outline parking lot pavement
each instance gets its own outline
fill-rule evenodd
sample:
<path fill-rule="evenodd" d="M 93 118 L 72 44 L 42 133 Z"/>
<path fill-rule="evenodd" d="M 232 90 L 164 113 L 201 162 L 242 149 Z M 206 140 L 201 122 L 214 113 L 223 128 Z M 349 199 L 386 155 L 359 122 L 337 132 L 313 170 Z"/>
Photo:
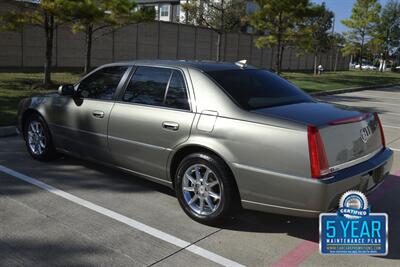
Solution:
<path fill-rule="evenodd" d="M 65 157 L 49 163 L 36 162 L 27 154 L 22 140 L 18 137 L 0 138 L 0 166 L 16 173 L 0 171 L 0 266 L 168 266 L 211 266 L 240 264 L 248 266 L 359 266 L 399 266 L 400 252 L 400 215 L 397 204 L 400 191 L 399 152 L 395 151 L 395 158 L 392 174 L 381 187 L 369 197 L 374 211 L 388 212 L 390 220 L 390 253 L 384 257 L 358 256 L 321 256 L 318 252 L 318 220 L 298 218 L 248 211 L 242 211 L 235 220 L 221 228 L 210 227 L 194 222 L 183 213 L 171 190 L 133 176 L 77 159 Z M 328 101 L 350 105 L 370 107 L 380 112 L 385 130 L 388 146 L 400 150 L 400 117 L 400 105 L 396 107 L 394 99 L 398 98 L 400 104 L 400 87 L 323 97 Z"/>

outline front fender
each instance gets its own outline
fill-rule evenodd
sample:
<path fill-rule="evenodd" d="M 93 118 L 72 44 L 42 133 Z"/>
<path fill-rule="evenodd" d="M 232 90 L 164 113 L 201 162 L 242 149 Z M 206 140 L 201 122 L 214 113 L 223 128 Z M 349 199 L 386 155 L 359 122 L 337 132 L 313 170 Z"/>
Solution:
<path fill-rule="evenodd" d="M 43 97 L 39 96 L 37 97 L 25 98 L 21 100 L 18 106 L 17 117 L 17 128 L 19 132 L 23 133 L 24 122 L 27 117 L 31 114 L 35 112 L 39 114 L 46 119 L 45 106 L 45 105 L 48 101 L 48 97 L 44 96 Z"/>

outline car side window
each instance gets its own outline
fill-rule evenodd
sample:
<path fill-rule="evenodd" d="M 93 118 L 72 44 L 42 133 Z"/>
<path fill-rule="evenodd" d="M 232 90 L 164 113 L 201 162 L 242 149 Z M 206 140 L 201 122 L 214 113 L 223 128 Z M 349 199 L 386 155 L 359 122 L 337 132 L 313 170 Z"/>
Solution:
<path fill-rule="evenodd" d="M 87 98 L 103 100 L 113 100 L 116 90 L 121 79 L 124 74 L 127 70 L 129 66 L 113 66 L 103 68 L 97 71 L 86 78 L 79 83 L 78 90 L 80 94 L 83 98 Z"/>
<path fill-rule="evenodd" d="M 165 68 L 151 67 L 142 66 L 137 68 L 123 96 L 123 101 L 127 102 L 158 106 L 172 107 L 172 108 L 189 110 L 189 104 L 184 81 L 182 75 L 179 71 Z"/>
<path fill-rule="evenodd" d="M 190 110 L 187 93 L 184 80 L 182 75 L 179 71 L 173 70 L 173 71 L 166 96 L 165 103 L 166 106 L 179 109 Z"/>
<path fill-rule="evenodd" d="M 171 70 L 165 68 L 147 67 L 138 67 L 135 72 L 127 88 L 123 97 L 123 101 L 134 103 L 138 103 L 142 104 L 162 106 L 163 104 L 165 91 L 169 81 L 171 74 Z"/>

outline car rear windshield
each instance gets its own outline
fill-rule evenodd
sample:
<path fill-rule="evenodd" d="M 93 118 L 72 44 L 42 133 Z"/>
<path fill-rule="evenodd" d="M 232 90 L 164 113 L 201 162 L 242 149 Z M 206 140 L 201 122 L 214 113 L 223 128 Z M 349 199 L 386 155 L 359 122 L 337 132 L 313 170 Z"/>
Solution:
<path fill-rule="evenodd" d="M 265 70 L 255 69 L 244 69 L 240 70 L 233 70 L 211 71 L 207 72 L 224 90 L 231 97 L 243 108 L 247 110 L 251 110 L 304 102 L 312 102 L 313 99 L 294 85 L 277 75 Z"/>

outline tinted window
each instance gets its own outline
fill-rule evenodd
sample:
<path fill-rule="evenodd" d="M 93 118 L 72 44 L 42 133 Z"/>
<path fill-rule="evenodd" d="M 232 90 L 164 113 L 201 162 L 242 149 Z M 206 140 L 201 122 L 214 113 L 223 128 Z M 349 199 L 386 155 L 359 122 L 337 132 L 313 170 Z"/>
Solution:
<path fill-rule="evenodd" d="M 99 70 L 89 76 L 80 82 L 78 89 L 82 97 L 87 98 L 99 99 L 106 100 L 113 100 L 114 96 L 119 83 L 122 77 L 128 68 L 127 66 L 117 66 L 113 67 L 106 67 Z"/>
<path fill-rule="evenodd" d="M 245 109 L 249 110 L 281 105 L 304 102 L 309 102 L 313 101 L 312 98 L 295 86 L 277 75 L 264 70 L 252 69 L 246 69 L 243 70 L 212 71 L 208 73 L 237 103 Z"/>
<path fill-rule="evenodd" d="M 166 106 L 174 108 L 181 109 L 189 110 L 190 108 L 189 106 L 187 93 L 184 81 L 181 73 L 175 70 L 174 70 L 170 81 L 166 97 L 165 104 Z"/>
<path fill-rule="evenodd" d="M 187 97 L 185 85 L 182 75 L 178 71 L 164 68 L 150 67 L 138 67 L 127 88 L 123 97 L 123 101 L 134 103 L 138 103 L 150 105 L 165 106 L 180 109 L 189 109 L 188 99 Z"/>
<path fill-rule="evenodd" d="M 171 70 L 163 68 L 145 67 L 138 67 L 134 75 L 129 84 L 123 97 L 123 101 L 152 105 L 163 105 L 165 92 L 169 80 L 171 75 Z"/>

